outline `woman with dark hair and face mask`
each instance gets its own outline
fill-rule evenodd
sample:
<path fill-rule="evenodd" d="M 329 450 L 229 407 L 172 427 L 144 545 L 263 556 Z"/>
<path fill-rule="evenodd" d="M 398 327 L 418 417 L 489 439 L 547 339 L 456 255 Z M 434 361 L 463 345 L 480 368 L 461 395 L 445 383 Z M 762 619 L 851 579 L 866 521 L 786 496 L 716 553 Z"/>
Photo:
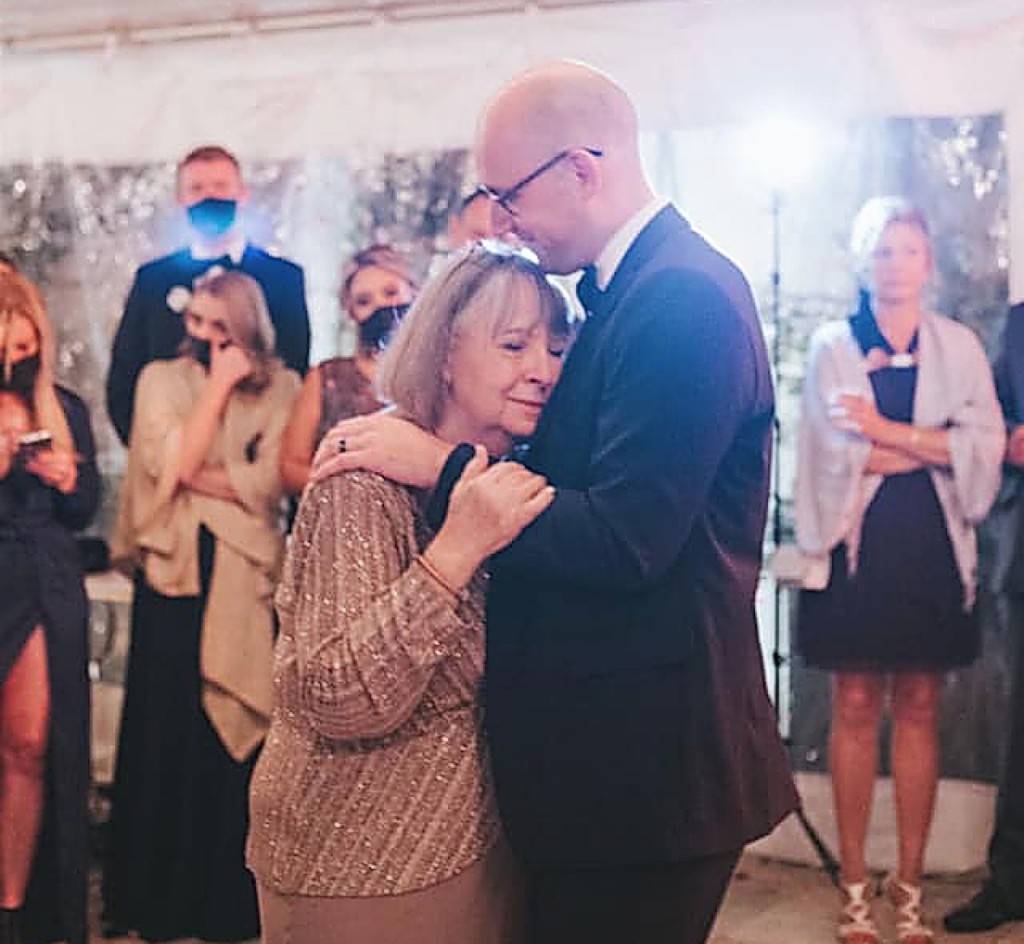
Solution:
<path fill-rule="evenodd" d="M 99 501 L 99 480 L 88 410 L 78 397 L 53 382 L 54 347 L 49 322 L 36 286 L 10 267 L 0 269 L 0 943 L 61 939 L 73 944 L 86 942 L 86 878 L 88 870 L 89 696 L 87 669 L 87 603 L 73 531 L 88 525 Z"/>
<path fill-rule="evenodd" d="M 312 459 L 317 443 L 336 422 L 347 417 L 374 412 L 381 407 L 373 388 L 376 361 L 395 327 L 417 294 L 418 284 L 409 262 L 392 247 L 376 244 L 356 253 L 343 270 L 340 291 L 341 306 L 356 324 L 358 331 L 358 349 L 354 357 L 334 357 L 309 370 L 285 432 L 281 452 L 281 475 L 287 490 L 295 494 L 300 493 L 308 481 Z"/>
<path fill-rule="evenodd" d="M 131 642 L 115 774 L 104 897 L 108 930 L 136 931 L 151 942 L 190 937 L 213 941 L 238 941 L 258 936 L 255 888 L 243 860 L 249 778 L 270 714 L 273 621 L 271 599 L 283 550 L 282 494 L 278 472 L 278 444 L 300 381 L 274 354 L 274 332 L 258 282 L 239 271 L 200 278 L 184 314 L 186 336 L 179 359 L 149 363 L 140 376 L 112 553 L 117 564 L 131 569 L 135 579 Z"/>

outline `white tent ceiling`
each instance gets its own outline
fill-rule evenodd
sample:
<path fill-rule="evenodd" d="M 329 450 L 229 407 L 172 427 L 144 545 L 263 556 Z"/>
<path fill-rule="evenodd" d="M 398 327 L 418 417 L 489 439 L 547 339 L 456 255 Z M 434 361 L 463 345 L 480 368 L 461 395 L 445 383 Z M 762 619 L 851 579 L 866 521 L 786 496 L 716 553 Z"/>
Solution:
<path fill-rule="evenodd" d="M 120 43 L 152 43 L 210 37 L 364 25 L 382 21 L 403 22 L 537 12 L 606 5 L 643 7 L 651 4 L 645 0 L 0 0 L 0 43 L 6 47 L 45 50 L 87 47 L 115 40 Z M 869 6 L 885 3 L 892 9 L 922 8 L 948 21 L 950 16 L 960 21 L 964 11 L 983 7 L 981 18 L 995 17 L 998 22 L 1021 15 L 1021 2 L 1013 0 L 801 0 L 805 8 Z M 734 0 L 661 0 L 663 6 L 735 6 Z M 791 0 L 760 0 L 761 11 L 792 6 Z"/>
<path fill-rule="evenodd" d="M 563 57 L 586 59 L 617 77 L 637 102 L 642 126 L 648 130 L 727 126 L 779 109 L 831 122 L 870 115 L 950 115 L 1004 112 L 1011 180 L 1024 181 L 1024 0 L 501 0 L 0 0 L 0 161 L 113 163 L 173 160 L 195 144 L 218 140 L 251 159 L 352 152 L 381 153 L 467 145 L 481 104 L 508 76 L 536 62 Z M 1024 186 L 1011 204 L 1014 297 L 1024 297 Z"/>
<path fill-rule="evenodd" d="M 57 0 L 0 0 L 0 42 L 14 48 L 55 49 L 101 44 L 112 37 L 121 42 L 160 42 L 250 32 L 263 33 L 369 24 L 383 19 L 395 22 L 484 15 L 523 10 L 594 6 L 617 0 L 103 0 L 96 2 Z"/>

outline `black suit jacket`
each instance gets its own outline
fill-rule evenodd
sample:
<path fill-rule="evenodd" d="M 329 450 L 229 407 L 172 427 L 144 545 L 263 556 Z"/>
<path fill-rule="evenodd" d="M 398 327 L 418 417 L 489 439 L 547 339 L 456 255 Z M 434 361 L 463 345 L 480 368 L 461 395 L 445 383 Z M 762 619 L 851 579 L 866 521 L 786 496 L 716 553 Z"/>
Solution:
<path fill-rule="evenodd" d="M 487 608 L 487 726 L 502 815 L 512 846 L 533 866 L 620 865 L 677 861 L 733 850 L 771 830 L 798 802 L 766 689 L 754 610 L 768 495 L 774 401 L 770 373 L 753 299 L 741 273 L 694 232 L 673 208 L 665 208 L 640 234 L 621 263 L 600 308 L 587 319 L 544 413 L 527 461 L 558 488 L 553 505 L 494 561 Z"/>
<path fill-rule="evenodd" d="M 1024 470 L 1008 463 L 1004 467 L 1004 478 L 994 511 L 1002 512 L 993 516 L 993 524 L 997 527 L 1002 526 L 995 544 L 995 558 L 991 567 L 990 582 L 997 591 L 1009 591 L 1019 595 L 1024 593 L 1024 503 L 1021 498 L 1024 487 Z M 1011 307 L 1005 324 L 1000 351 L 994 365 L 994 374 L 997 391 L 1009 433 L 1024 422 L 1024 302 Z"/>
<path fill-rule="evenodd" d="M 1024 421 L 1024 303 L 1019 303 L 1012 306 L 1008 312 L 1002 339 L 1002 345 L 994 366 L 994 372 L 997 391 L 1007 423 L 1011 427 L 1019 425 Z"/>
<path fill-rule="evenodd" d="M 182 315 L 167 306 L 167 294 L 177 285 L 191 290 L 194 280 L 212 265 L 212 260 L 194 260 L 188 250 L 182 250 L 146 263 L 137 270 L 114 341 L 107 381 L 107 407 L 110 418 L 122 442 L 127 443 L 130 432 L 136 382 L 142 369 L 152 360 L 173 359 L 185 334 Z M 299 266 L 285 259 L 273 256 L 257 247 L 248 244 L 237 268 L 257 280 L 264 292 L 275 331 L 277 352 L 287 366 L 303 375 L 309 366 L 310 328 L 305 298 L 303 271 Z"/>

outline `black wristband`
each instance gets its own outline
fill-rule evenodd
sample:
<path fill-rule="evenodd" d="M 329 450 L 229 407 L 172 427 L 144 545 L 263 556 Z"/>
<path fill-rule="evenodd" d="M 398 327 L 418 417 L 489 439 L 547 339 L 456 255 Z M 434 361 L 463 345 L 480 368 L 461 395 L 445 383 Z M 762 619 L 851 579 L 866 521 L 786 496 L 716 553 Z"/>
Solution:
<path fill-rule="evenodd" d="M 461 443 L 454 448 L 445 461 L 426 511 L 427 521 L 434 530 L 439 530 L 447 514 L 452 489 L 466 466 L 475 454 L 475 447 L 468 443 Z"/>

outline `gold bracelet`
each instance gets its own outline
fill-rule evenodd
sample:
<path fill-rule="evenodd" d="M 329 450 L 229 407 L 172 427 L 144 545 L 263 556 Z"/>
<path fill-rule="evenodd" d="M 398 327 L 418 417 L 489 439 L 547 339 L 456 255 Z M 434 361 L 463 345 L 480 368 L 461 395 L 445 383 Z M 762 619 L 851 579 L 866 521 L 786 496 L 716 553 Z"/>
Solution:
<path fill-rule="evenodd" d="M 422 552 L 417 558 L 421 566 L 433 580 L 436 583 L 444 590 L 456 599 L 459 597 L 459 591 L 455 590 L 451 585 L 440 573 L 433 564 L 431 564 Z"/>

